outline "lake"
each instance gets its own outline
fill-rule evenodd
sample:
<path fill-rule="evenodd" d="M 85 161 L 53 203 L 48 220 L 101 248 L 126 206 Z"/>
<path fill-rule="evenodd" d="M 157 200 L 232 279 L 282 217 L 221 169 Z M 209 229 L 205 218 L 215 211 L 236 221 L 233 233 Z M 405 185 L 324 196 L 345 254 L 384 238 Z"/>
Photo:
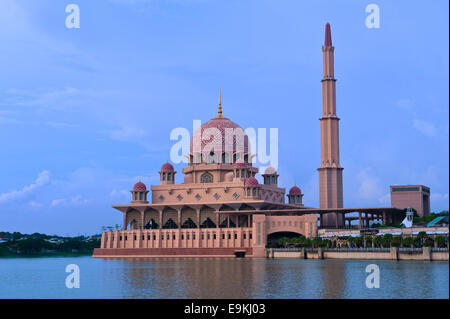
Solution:
<path fill-rule="evenodd" d="M 243 298 L 443 298 L 449 298 L 449 262 L 405 261 L 309 260 L 300 259 L 202 258 L 120 259 L 99 259 L 88 256 L 74 257 L 0 258 L 0 298 Z M 66 267 L 69 263 L 78 265 L 80 272 L 80 288 L 66 288 Z M 370 264 L 378 265 L 380 273 L 380 288 L 366 288 L 366 267 Z"/>

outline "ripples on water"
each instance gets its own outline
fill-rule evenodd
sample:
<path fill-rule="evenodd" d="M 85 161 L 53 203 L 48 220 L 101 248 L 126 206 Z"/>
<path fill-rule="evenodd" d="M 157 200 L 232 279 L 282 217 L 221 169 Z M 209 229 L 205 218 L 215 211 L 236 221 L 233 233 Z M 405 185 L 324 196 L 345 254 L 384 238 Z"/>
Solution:
<path fill-rule="evenodd" d="M 0 298 L 449 298 L 449 262 L 393 261 L 310 260 L 290 259 L 238 259 L 200 258 L 126 259 L 111 259 L 105 260 L 89 257 L 62 257 L 44 258 L 0 258 Z M 77 264 L 80 268 L 80 288 L 67 289 L 65 285 L 66 274 L 65 267 L 69 264 Z M 365 285 L 366 276 L 365 267 L 370 264 L 377 264 L 380 269 L 380 288 L 368 289 Z"/>

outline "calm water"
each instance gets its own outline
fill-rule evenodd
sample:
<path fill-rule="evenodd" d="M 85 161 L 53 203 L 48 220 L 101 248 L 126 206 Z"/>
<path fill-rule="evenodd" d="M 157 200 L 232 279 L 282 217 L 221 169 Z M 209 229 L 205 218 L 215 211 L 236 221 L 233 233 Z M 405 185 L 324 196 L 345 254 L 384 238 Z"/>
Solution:
<path fill-rule="evenodd" d="M 59 257 L 51 258 L 0 258 L 0 298 L 449 298 L 449 262 L 393 261 L 308 260 L 292 259 L 221 259 L 209 258 L 187 259 L 178 258 L 156 259 L 123 259 L 105 260 L 88 257 Z M 80 288 L 67 289 L 65 285 L 66 274 L 65 269 L 68 264 L 77 264 L 80 268 Z M 380 288 L 368 289 L 365 285 L 366 276 L 365 267 L 372 263 L 380 267 Z"/>

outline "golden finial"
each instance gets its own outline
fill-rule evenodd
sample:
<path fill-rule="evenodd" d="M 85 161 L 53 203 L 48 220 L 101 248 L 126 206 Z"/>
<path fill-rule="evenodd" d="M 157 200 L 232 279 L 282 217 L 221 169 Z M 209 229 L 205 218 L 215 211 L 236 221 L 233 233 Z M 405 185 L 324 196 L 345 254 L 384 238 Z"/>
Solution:
<path fill-rule="evenodd" d="M 218 116 L 216 116 L 220 118 L 223 117 L 222 114 L 221 97 L 221 88 L 219 85 L 219 97 L 218 112 Z"/>

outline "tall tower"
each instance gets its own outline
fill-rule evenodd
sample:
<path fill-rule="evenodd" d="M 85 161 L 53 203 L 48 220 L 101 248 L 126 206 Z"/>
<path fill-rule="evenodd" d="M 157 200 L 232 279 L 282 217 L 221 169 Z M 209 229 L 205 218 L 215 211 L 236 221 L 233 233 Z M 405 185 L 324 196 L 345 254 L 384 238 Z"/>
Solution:
<path fill-rule="evenodd" d="M 339 119 L 336 114 L 336 80 L 334 77 L 334 48 L 332 45 L 330 24 L 327 22 L 325 32 L 325 42 L 322 48 L 323 54 L 323 67 L 322 92 L 322 117 L 320 118 L 321 138 L 321 165 L 318 169 L 319 173 L 320 208 L 343 208 L 343 192 L 342 173 L 343 169 L 340 165 L 339 156 Z M 335 213 L 330 213 L 324 215 L 321 221 L 322 226 L 330 226 L 334 227 L 343 225 L 343 216 Z"/>

